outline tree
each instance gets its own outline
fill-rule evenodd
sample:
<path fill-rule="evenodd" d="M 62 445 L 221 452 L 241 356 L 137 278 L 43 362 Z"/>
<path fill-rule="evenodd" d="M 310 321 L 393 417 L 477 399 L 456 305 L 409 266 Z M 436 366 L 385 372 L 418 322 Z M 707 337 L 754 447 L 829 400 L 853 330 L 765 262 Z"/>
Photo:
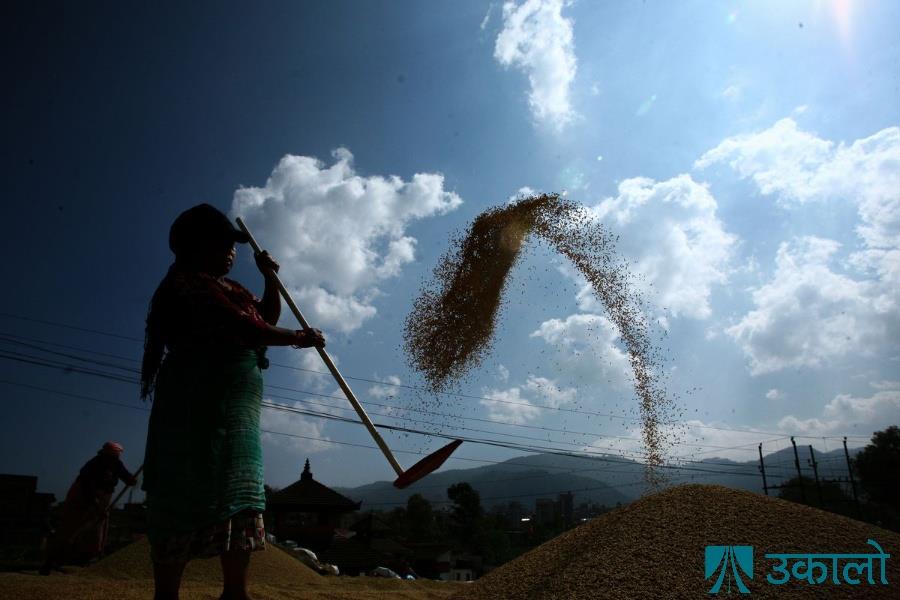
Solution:
<path fill-rule="evenodd" d="M 434 514 L 430 503 L 421 494 L 413 494 L 407 501 L 406 515 L 409 526 L 409 534 L 411 539 L 417 541 L 429 541 L 433 538 L 435 526 Z"/>
<path fill-rule="evenodd" d="M 473 541 L 479 539 L 482 526 L 483 511 L 480 501 L 480 495 L 467 483 L 458 483 L 449 487 L 447 491 L 448 498 L 454 503 L 451 510 L 454 523 L 458 538 L 464 545 L 470 546 Z"/>
<path fill-rule="evenodd" d="M 515 557 L 511 541 L 506 531 L 507 520 L 504 516 L 497 514 L 487 516 L 484 520 L 483 535 L 479 543 L 480 550 L 487 565 L 501 565 Z"/>
<path fill-rule="evenodd" d="M 900 429 L 896 426 L 891 426 L 883 431 L 875 432 L 870 443 L 855 458 L 855 467 L 862 487 L 872 501 L 885 505 L 896 511 L 900 511 L 900 446 Z"/>
<path fill-rule="evenodd" d="M 849 516 L 855 516 L 855 510 L 852 499 L 836 481 L 821 481 L 817 490 L 815 480 L 807 477 L 794 477 L 785 483 L 779 492 L 779 498 L 819 508 L 832 512 Z M 821 490 L 821 504 L 819 495 Z"/>

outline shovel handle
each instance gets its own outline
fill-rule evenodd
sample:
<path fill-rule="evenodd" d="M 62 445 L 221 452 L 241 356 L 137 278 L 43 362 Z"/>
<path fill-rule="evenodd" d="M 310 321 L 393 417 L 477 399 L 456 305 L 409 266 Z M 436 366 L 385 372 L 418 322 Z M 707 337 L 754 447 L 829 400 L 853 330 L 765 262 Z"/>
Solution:
<path fill-rule="evenodd" d="M 404 472 L 363 408 L 329 356 L 323 348 L 315 347 L 323 361 L 351 404 L 365 426 L 399 477 Z M 276 273 L 274 273 L 274 280 L 282 296 L 303 329 L 310 329 L 309 325 L 288 291 Z M 237 217 L 236 222 L 241 230 L 248 235 L 250 244 L 256 254 L 263 251 L 241 218 Z"/>
<path fill-rule="evenodd" d="M 123 496 L 130 486 L 131 485 L 126 485 L 109 505 L 108 510 L 112 510 L 116 504 Z M 135 472 L 133 475 L 136 480 L 142 471 L 144 467 L 143 463 Z"/>

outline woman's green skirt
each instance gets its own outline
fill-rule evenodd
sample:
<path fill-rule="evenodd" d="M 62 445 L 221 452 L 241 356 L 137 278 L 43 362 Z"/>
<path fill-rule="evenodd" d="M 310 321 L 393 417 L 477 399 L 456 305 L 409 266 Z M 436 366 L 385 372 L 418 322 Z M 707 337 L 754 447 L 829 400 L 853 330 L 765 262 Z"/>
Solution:
<path fill-rule="evenodd" d="M 259 426 L 262 394 L 262 378 L 256 351 L 242 350 L 223 357 L 207 358 L 167 356 L 158 373 L 145 454 L 143 489 L 147 492 L 148 533 L 151 543 L 159 543 L 169 538 L 225 521 L 243 510 L 264 511 L 263 469 Z"/>

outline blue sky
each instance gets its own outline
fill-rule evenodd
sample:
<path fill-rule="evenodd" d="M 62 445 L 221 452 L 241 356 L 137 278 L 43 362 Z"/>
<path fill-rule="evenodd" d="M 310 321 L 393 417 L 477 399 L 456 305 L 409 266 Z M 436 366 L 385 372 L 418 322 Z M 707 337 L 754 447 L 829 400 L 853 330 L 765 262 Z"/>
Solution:
<path fill-rule="evenodd" d="M 401 352 L 403 322 L 420 285 L 457 231 L 483 210 L 527 189 L 562 192 L 584 204 L 620 238 L 620 250 L 648 287 L 649 312 L 669 354 L 667 387 L 679 408 L 679 437 L 670 457 L 752 459 L 759 441 L 775 451 L 793 434 L 825 450 L 838 447 L 843 434 L 858 446 L 875 430 L 900 422 L 900 108 L 900 7 L 891 2 L 530 2 L 389 2 L 268 3 L 250 9 L 235 3 L 19 5 L 3 18 L 7 81 L 3 129 L 6 235 L 1 313 L 121 335 L 129 340 L 0 315 L 2 333 L 138 360 L 147 301 L 171 260 L 165 238 L 176 214 L 201 201 L 244 216 L 263 245 L 272 251 L 308 320 L 327 332 L 330 350 L 346 375 L 385 382 L 349 381 L 361 399 L 401 408 L 368 407 L 430 424 L 376 415 L 374 421 L 521 443 L 506 434 L 539 437 L 526 443 L 640 457 L 636 405 L 615 331 L 566 265 L 540 248 L 529 252 L 511 280 L 509 301 L 492 356 L 459 388 L 467 397 L 435 397 L 391 384 L 418 385 Z M 39 474 L 42 487 L 61 495 L 80 465 L 108 438 L 122 441 L 131 467 L 141 462 L 147 417 L 134 385 L 10 360 L 9 352 L 48 356 L 6 338 L 0 375 L 5 413 L 0 440 L 0 472 Z M 333 485 L 353 485 L 393 476 L 378 451 L 333 443 L 372 444 L 362 427 L 266 410 L 265 429 L 307 437 L 265 436 L 267 480 L 278 486 L 294 481 L 308 456 L 319 479 Z M 338 397 L 336 385 L 320 375 L 275 366 L 265 373 L 267 384 Z M 271 401 L 347 416 L 345 401 L 268 388 Z M 468 467 L 517 455 L 512 450 L 465 443 L 447 467 Z M 443 439 L 384 433 L 393 448 L 415 452 L 436 449 Z M 272 362 L 323 371 L 315 354 L 277 349 Z M 233 276 L 259 293 L 262 282 L 243 248 Z M 405 466 L 417 455 L 397 454 Z"/>

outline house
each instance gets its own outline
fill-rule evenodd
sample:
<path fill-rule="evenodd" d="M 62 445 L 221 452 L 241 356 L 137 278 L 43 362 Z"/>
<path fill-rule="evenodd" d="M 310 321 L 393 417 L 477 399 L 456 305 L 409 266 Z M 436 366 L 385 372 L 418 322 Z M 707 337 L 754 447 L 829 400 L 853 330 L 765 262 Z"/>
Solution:
<path fill-rule="evenodd" d="M 466 582 L 475 580 L 475 572 L 470 567 L 459 568 L 455 567 L 451 568 L 450 572 L 442 575 L 440 580 L 449 581 L 461 581 Z"/>
<path fill-rule="evenodd" d="M 574 516 L 573 503 L 574 495 L 570 492 L 559 494 L 557 499 L 545 498 L 538 498 L 535 502 L 535 518 L 538 523 L 546 525 L 561 524 L 567 526 L 571 526 L 574 521 Z"/>
<path fill-rule="evenodd" d="M 323 553 L 323 560 L 339 567 L 343 575 L 355 575 L 367 573 L 378 567 L 386 567 L 403 576 L 410 574 L 418 575 L 418 572 L 410 566 L 413 553 L 408 547 L 393 538 L 393 531 L 387 522 L 380 515 L 369 513 L 360 517 L 344 535 L 336 535 L 332 543 Z"/>
<path fill-rule="evenodd" d="M 440 578 L 443 580 L 454 581 L 473 581 L 485 572 L 483 559 L 480 555 L 467 553 L 462 553 L 454 553 L 452 556 L 452 566 L 448 573 L 442 574 Z"/>
<path fill-rule="evenodd" d="M 336 530 L 342 528 L 352 513 L 360 509 L 361 503 L 349 499 L 314 479 L 308 458 L 298 481 L 272 494 L 268 499 L 266 520 L 267 528 L 280 540 L 294 540 L 298 545 L 319 553 L 330 545 Z"/>
<path fill-rule="evenodd" d="M 378 567 L 387 567 L 404 576 L 408 570 L 408 566 L 404 561 L 381 548 L 355 538 L 347 539 L 337 539 L 325 550 L 319 556 L 324 562 L 338 566 L 341 574 L 351 576 L 364 575 Z"/>
<path fill-rule="evenodd" d="M 54 494 L 37 492 L 37 476 L 0 474 L 0 544 L 4 547 L 39 547 L 50 530 L 51 507 L 55 501 Z"/>
<path fill-rule="evenodd" d="M 450 574 L 454 561 L 451 546 L 443 543 L 409 543 L 409 547 L 412 552 L 411 564 L 416 573 L 421 577 L 432 579 L 450 580 Z"/>

